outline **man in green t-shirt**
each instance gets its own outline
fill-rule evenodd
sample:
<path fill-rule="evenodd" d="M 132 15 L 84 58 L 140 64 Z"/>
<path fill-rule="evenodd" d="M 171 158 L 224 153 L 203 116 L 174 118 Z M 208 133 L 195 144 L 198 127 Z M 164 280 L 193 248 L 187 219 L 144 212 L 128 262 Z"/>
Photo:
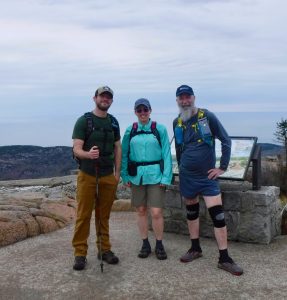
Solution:
<path fill-rule="evenodd" d="M 90 222 L 93 211 L 95 208 L 98 256 L 98 259 L 102 259 L 110 264 L 117 264 L 119 260 L 117 256 L 111 251 L 111 246 L 109 238 L 109 219 L 111 210 L 120 176 L 121 156 L 121 152 L 120 131 L 118 122 L 113 116 L 107 113 L 113 101 L 113 91 L 107 86 L 103 86 L 98 88 L 93 99 L 95 103 L 95 108 L 91 113 L 87 113 L 79 118 L 74 127 L 73 136 L 73 151 L 75 156 L 79 161 L 79 171 L 77 181 L 77 215 L 72 243 L 74 248 L 75 261 L 73 266 L 74 270 L 83 270 L 87 262 L 86 258 L 88 247 L 87 241 L 89 236 L 90 228 Z"/>

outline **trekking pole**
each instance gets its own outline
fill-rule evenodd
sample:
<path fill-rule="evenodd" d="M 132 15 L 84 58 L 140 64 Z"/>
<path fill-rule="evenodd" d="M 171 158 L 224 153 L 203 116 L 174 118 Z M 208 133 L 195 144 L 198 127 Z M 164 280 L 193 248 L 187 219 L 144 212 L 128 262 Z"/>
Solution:
<path fill-rule="evenodd" d="M 101 210 L 99 197 L 99 193 L 98 172 L 98 160 L 96 160 L 96 196 L 95 205 L 97 205 L 98 203 L 98 220 L 95 221 L 98 222 L 98 230 L 99 246 L 99 250 L 101 263 L 100 264 L 102 274 L 103 272 L 103 266 L 102 249 L 102 244 L 101 227 Z M 95 207 L 96 208 L 97 210 L 97 207 Z M 96 218 L 96 215 L 95 216 Z"/>

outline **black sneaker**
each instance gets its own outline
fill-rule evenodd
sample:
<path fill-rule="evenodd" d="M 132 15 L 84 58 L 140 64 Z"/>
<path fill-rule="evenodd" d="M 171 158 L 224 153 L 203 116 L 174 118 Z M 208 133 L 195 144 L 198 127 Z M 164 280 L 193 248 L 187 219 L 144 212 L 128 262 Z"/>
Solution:
<path fill-rule="evenodd" d="M 74 270 L 78 270 L 79 271 L 84 269 L 87 263 L 87 260 L 85 256 L 75 256 L 75 259 L 73 267 Z"/>
<path fill-rule="evenodd" d="M 102 257 L 103 261 L 107 262 L 109 264 L 117 264 L 119 262 L 119 258 L 111 251 L 110 250 L 105 252 L 102 255 Z M 98 258 L 100 261 L 101 257 L 100 253 L 98 253 L 98 254 Z"/>
<path fill-rule="evenodd" d="M 157 258 L 157 259 L 162 260 L 163 260 L 167 259 L 167 255 L 163 246 L 162 247 L 156 248 L 155 249 L 155 254 Z"/>
<path fill-rule="evenodd" d="M 138 257 L 141 258 L 147 258 L 151 253 L 151 247 L 147 247 L 143 246 L 142 247 L 139 253 L 138 252 Z"/>

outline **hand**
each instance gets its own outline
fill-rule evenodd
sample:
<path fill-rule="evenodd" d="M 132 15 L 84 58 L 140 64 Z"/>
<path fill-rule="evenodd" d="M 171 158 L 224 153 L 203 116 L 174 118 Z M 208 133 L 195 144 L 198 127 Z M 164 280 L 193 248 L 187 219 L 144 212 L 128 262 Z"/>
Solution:
<path fill-rule="evenodd" d="M 117 181 L 119 182 L 120 180 L 120 173 L 119 172 L 115 172 L 114 175 Z"/>
<path fill-rule="evenodd" d="M 160 183 L 160 185 L 159 183 L 160 187 L 165 188 L 167 186 L 164 184 Z"/>
<path fill-rule="evenodd" d="M 215 169 L 210 169 L 208 172 L 208 178 L 211 179 L 216 179 L 226 171 L 221 170 L 223 169 L 217 168 L 213 168 Z"/>
<path fill-rule="evenodd" d="M 88 158 L 91 159 L 95 159 L 99 158 L 99 150 L 97 146 L 93 146 L 89 151 L 90 152 L 86 152 L 88 153 Z"/>
<path fill-rule="evenodd" d="M 128 182 L 123 185 L 130 188 L 131 186 L 131 182 Z"/>

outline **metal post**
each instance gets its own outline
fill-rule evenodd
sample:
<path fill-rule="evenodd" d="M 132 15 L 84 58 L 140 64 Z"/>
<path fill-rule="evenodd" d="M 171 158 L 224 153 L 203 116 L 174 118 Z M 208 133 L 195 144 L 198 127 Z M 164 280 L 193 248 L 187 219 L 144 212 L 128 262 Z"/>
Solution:
<path fill-rule="evenodd" d="M 257 144 L 256 144 L 253 152 L 251 160 L 252 160 L 252 189 L 255 190 L 259 190 L 261 187 L 261 146 Z"/>

